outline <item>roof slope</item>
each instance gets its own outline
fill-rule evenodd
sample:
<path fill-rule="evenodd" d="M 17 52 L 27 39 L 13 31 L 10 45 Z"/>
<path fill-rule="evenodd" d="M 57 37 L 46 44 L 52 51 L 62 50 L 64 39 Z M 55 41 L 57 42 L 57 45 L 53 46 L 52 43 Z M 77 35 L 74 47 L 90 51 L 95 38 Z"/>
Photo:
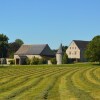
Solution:
<path fill-rule="evenodd" d="M 22 45 L 15 54 L 16 55 L 54 55 L 53 51 L 51 50 L 47 44 L 42 44 L 38 45 Z M 48 49 L 47 50 L 47 48 L 48 48 Z"/>
<path fill-rule="evenodd" d="M 42 50 L 41 55 L 46 56 L 55 56 L 55 54 L 50 48 L 47 44 L 44 50 L 43 48 L 43 52 Z"/>
<path fill-rule="evenodd" d="M 57 54 L 62 54 L 62 44 L 61 44 L 57 52 Z"/>
<path fill-rule="evenodd" d="M 79 49 L 85 49 L 90 41 L 86 41 L 78 40 L 72 40 L 75 42 Z"/>

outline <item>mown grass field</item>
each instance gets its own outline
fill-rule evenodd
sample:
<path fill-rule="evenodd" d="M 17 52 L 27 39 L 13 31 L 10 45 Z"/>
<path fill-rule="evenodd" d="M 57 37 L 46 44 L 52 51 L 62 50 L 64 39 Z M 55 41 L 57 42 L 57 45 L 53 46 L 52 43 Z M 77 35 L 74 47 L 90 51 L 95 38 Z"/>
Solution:
<path fill-rule="evenodd" d="M 88 64 L 73 64 L 71 65 L 61 65 L 59 66 L 55 65 L 47 66 L 49 65 L 41 66 L 16 66 L 0 67 L 0 100 L 100 100 L 100 66 Z"/>

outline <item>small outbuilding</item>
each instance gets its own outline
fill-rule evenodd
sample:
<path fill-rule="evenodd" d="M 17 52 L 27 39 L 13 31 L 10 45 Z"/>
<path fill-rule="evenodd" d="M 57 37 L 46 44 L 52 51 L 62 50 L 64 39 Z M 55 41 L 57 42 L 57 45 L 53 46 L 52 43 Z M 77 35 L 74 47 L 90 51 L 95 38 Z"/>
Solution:
<path fill-rule="evenodd" d="M 56 54 L 57 65 L 63 64 L 62 63 L 62 44 L 61 44 Z"/>
<path fill-rule="evenodd" d="M 49 59 L 55 57 L 55 53 L 52 51 L 48 45 L 49 44 L 40 44 L 36 45 L 22 45 L 14 55 L 15 63 L 16 64 L 23 64 L 26 58 L 32 59 L 30 58 L 36 57 L 40 59 L 44 57 L 47 58 L 48 61 Z"/>

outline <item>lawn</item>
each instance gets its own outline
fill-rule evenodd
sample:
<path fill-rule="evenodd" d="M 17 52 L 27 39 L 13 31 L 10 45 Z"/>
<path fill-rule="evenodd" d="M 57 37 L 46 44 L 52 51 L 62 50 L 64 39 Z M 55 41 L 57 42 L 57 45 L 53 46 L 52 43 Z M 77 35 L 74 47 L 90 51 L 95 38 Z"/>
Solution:
<path fill-rule="evenodd" d="M 56 66 L 58 65 L 47 65 L 29 66 L 6 66 L 0 67 L 0 100 L 42 100 L 100 100 L 100 66 L 98 65 L 94 65 L 85 63 L 83 64 L 76 64 L 62 65 Z"/>

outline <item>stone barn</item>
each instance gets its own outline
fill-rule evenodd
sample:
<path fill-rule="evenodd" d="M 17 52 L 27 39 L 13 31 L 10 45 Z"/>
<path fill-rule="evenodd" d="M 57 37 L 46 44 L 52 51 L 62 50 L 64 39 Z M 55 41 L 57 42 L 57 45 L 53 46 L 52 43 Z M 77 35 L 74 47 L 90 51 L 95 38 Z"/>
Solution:
<path fill-rule="evenodd" d="M 40 59 L 44 57 L 48 60 L 51 58 L 55 57 L 55 53 L 52 51 L 48 45 L 49 44 L 40 44 L 36 45 L 22 45 L 14 55 L 15 63 L 16 64 L 20 64 L 18 65 L 24 64 L 25 59 L 27 58 L 32 59 L 30 58 L 36 57 Z"/>

